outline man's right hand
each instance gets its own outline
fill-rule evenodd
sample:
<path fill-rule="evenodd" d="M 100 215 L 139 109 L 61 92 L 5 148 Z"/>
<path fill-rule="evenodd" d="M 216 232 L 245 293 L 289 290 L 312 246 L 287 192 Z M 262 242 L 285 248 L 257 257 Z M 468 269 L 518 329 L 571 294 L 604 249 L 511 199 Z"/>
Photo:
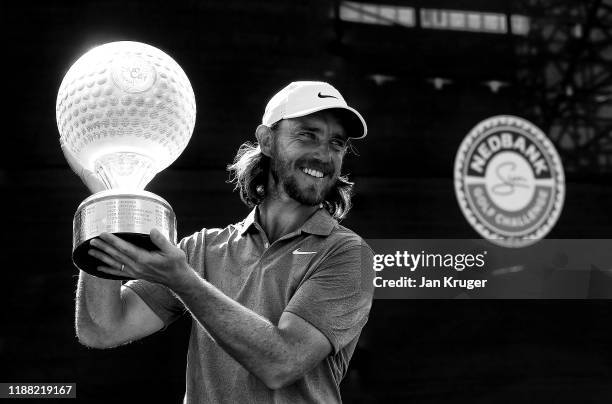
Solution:
<path fill-rule="evenodd" d="M 106 187 L 100 178 L 93 172 L 87 169 L 81 165 L 69 148 L 64 142 L 60 140 L 61 149 L 71 169 L 80 177 L 82 181 L 92 193 L 95 193 L 106 189 Z"/>

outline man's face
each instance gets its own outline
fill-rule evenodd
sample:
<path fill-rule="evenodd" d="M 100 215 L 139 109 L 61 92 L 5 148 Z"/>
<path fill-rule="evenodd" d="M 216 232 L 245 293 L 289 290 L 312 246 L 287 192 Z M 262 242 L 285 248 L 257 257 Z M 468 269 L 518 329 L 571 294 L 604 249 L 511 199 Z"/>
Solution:
<path fill-rule="evenodd" d="M 273 179 L 277 187 L 277 192 L 284 191 L 289 197 L 305 205 L 314 206 L 324 201 L 329 192 L 333 188 L 340 173 L 344 156 L 347 149 L 347 136 L 339 119 L 331 111 L 322 111 L 302 117 L 284 120 L 280 124 L 273 137 L 273 141 L 271 161 L 271 171 Z"/>

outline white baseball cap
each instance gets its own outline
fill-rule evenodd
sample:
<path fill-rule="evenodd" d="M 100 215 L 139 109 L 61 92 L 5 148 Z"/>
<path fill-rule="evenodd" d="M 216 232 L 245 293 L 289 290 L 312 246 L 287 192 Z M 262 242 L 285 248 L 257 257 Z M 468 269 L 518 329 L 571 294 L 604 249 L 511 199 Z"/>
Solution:
<path fill-rule="evenodd" d="M 363 117 L 354 109 L 348 106 L 346 102 L 338 90 L 328 83 L 317 81 L 297 81 L 291 83 L 281 90 L 271 98 L 266 107 L 262 120 L 262 124 L 269 127 L 280 120 L 299 117 L 323 110 L 330 109 L 340 109 L 352 112 L 346 115 L 350 119 L 347 121 L 350 127 L 346 128 L 347 133 L 350 138 L 359 139 L 367 136 L 367 126 Z"/>

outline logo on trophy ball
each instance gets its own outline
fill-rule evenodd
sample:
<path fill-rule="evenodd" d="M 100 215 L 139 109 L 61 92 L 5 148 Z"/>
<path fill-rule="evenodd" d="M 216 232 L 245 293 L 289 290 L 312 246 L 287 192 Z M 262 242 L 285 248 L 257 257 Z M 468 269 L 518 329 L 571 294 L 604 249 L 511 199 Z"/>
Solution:
<path fill-rule="evenodd" d="M 114 62 L 112 68 L 112 77 L 115 84 L 120 88 L 129 93 L 138 93 L 146 91 L 152 87 L 156 78 L 156 72 L 152 65 L 146 60 L 137 56 L 131 56 L 123 58 L 117 58 Z"/>
<path fill-rule="evenodd" d="M 565 190 L 564 172 L 559 156 L 551 142 L 540 129 L 528 121 L 518 117 L 505 115 L 492 117 L 481 122 L 473 128 L 460 145 L 455 161 L 454 175 L 455 191 L 461 210 L 468 221 L 481 236 L 496 244 L 507 247 L 521 247 L 529 245 L 543 238 L 555 224 L 561 212 L 564 200 Z"/>

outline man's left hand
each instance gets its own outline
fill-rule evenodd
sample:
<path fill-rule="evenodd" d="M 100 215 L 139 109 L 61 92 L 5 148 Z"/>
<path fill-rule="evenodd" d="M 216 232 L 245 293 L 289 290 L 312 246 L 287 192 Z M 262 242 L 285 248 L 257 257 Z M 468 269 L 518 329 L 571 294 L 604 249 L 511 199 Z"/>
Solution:
<path fill-rule="evenodd" d="M 150 237 L 155 246 L 160 249 L 156 251 L 148 251 L 129 243 L 110 233 L 103 233 L 91 241 L 92 249 L 88 250 L 90 255 L 102 261 L 105 265 L 97 267 L 99 271 L 113 275 L 145 280 L 165 285 L 171 289 L 176 285 L 192 270 L 188 265 L 184 251 L 173 245 L 158 229 L 153 229 L 150 233 Z"/>

